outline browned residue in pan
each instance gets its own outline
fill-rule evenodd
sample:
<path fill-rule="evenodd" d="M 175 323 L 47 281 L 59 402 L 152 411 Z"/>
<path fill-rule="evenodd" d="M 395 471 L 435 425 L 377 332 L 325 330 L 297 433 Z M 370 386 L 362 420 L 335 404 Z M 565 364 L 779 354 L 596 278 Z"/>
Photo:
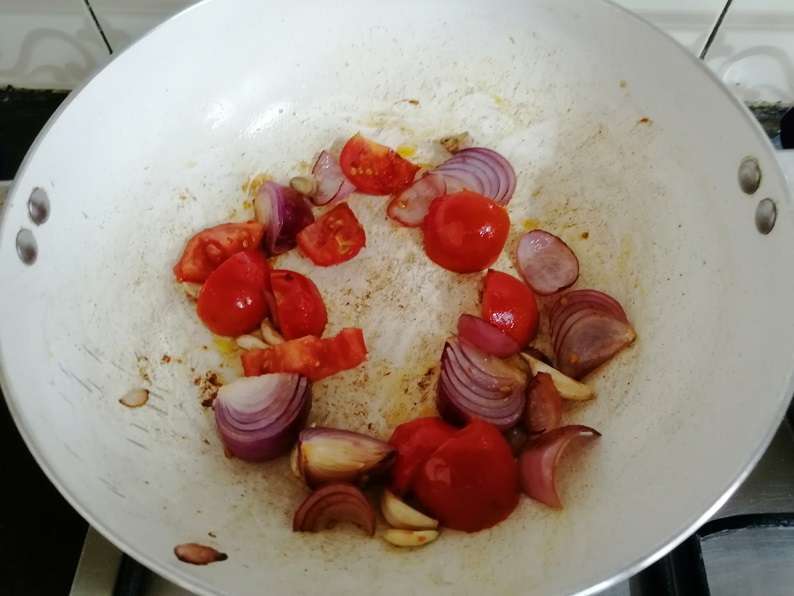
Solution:
<path fill-rule="evenodd" d="M 204 565 L 228 559 L 228 555 L 213 548 L 208 546 L 196 543 L 186 543 L 175 546 L 174 551 L 175 556 L 181 561 L 195 565 Z"/>

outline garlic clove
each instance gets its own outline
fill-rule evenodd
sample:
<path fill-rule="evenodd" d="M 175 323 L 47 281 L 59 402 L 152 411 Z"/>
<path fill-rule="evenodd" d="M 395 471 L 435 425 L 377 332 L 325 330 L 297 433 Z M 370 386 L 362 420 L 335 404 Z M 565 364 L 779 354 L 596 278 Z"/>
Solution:
<path fill-rule="evenodd" d="M 382 535 L 383 539 L 394 546 L 403 547 L 417 547 L 426 545 L 438 538 L 439 532 L 435 530 L 421 530 L 417 531 L 401 529 L 387 529 Z"/>
<path fill-rule="evenodd" d="M 263 340 L 269 346 L 273 346 L 284 342 L 284 339 L 281 335 L 272 325 L 268 319 L 262 321 L 260 328 Z"/>
<path fill-rule="evenodd" d="M 387 523 L 394 528 L 412 530 L 435 529 L 438 527 L 438 521 L 431 518 L 411 507 L 397 497 L 386 488 L 383 492 L 381 500 L 381 510 Z"/>
<path fill-rule="evenodd" d="M 555 387 L 563 398 L 573 400 L 586 400 L 594 397 L 594 391 L 587 385 L 571 378 L 554 368 L 527 354 L 522 352 L 521 355 L 528 363 L 534 376 L 541 372 L 549 374 Z"/>
<path fill-rule="evenodd" d="M 262 349 L 266 349 L 270 346 L 262 340 L 252 335 L 242 335 L 235 339 L 236 344 L 242 349 L 247 350 Z"/>

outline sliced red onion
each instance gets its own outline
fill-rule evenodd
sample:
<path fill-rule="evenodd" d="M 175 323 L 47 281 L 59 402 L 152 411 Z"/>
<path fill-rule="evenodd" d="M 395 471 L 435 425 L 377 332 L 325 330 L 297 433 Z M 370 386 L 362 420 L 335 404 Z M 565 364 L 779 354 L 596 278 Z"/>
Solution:
<path fill-rule="evenodd" d="M 355 186 L 345 176 L 337 160 L 328 152 L 324 150 L 320 154 L 312 170 L 312 174 L 317 183 L 317 192 L 310 198 L 315 205 L 324 205 L 332 201 L 341 201 L 355 191 Z"/>
<path fill-rule="evenodd" d="M 447 190 L 443 176 L 431 172 L 424 175 L 401 193 L 393 198 L 389 204 L 387 211 L 389 216 L 407 227 L 415 227 L 421 225 L 429 210 L 430 205 L 434 199 L 445 194 Z"/>
<path fill-rule="evenodd" d="M 506 205 L 512 198 L 516 185 L 516 178 L 514 170 L 510 163 L 502 156 L 493 150 L 481 147 L 461 149 L 434 171 L 443 174 L 447 184 L 447 192 L 450 193 L 465 189 L 477 192 L 492 199 L 499 204 Z"/>
<path fill-rule="evenodd" d="M 492 424 L 501 430 L 509 429 L 517 423 L 524 412 L 526 379 L 523 372 L 501 360 L 482 351 L 467 341 L 453 337 L 448 340 L 442 355 L 441 372 L 437 390 L 437 406 L 442 417 L 455 424 L 465 424 L 476 417 Z"/>
<path fill-rule="evenodd" d="M 396 450 L 387 443 L 366 435 L 350 431 L 330 428 L 315 427 L 303 430 L 299 435 L 297 451 L 297 464 L 301 475 L 311 488 L 334 482 L 363 482 L 369 477 L 381 473 L 390 467 L 396 456 Z"/>
<path fill-rule="evenodd" d="M 376 524 L 375 511 L 361 491 L 352 485 L 341 483 L 334 483 L 322 487 L 307 497 L 295 513 L 293 519 L 293 531 L 304 531 L 315 532 L 323 530 L 336 522 L 351 522 L 360 527 L 370 536 L 374 535 Z"/>
<path fill-rule="evenodd" d="M 602 292 L 587 289 L 568 292 L 559 297 L 550 310 L 549 315 L 551 339 L 556 351 L 570 325 L 568 321 L 581 311 L 588 310 L 598 311 L 606 315 L 624 322 L 628 322 L 625 312 L 619 303 L 612 297 Z"/>
<path fill-rule="evenodd" d="M 511 356 L 519 352 L 521 348 L 519 344 L 509 336 L 490 323 L 478 317 L 468 314 L 464 314 L 459 317 L 457 329 L 459 337 L 467 341 L 486 353 L 502 358 Z"/>
<path fill-rule="evenodd" d="M 549 318 L 552 322 L 559 316 L 562 308 L 582 303 L 586 303 L 590 306 L 601 308 L 605 313 L 610 314 L 614 317 L 624 321 L 628 320 L 624 310 L 618 301 L 607 294 L 596 290 L 586 289 L 568 291 L 558 297 L 554 304 L 549 312 Z"/>
<path fill-rule="evenodd" d="M 305 197 L 289 187 L 283 186 L 271 181 L 265 181 L 254 200 L 254 207 L 257 221 L 266 225 L 263 243 L 270 255 L 277 255 L 285 252 L 295 247 L 297 234 L 304 228 L 315 221 L 310 204 Z"/>
<path fill-rule="evenodd" d="M 307 379 L 296 374 L 276 373 L 240 378 L 221 387 L 213 404 L 218 431 L 226 449 L 235 456 L 248 461 L 258 461 L 272 459 L 288 451 L 296 439 L 301 428 L 305 422 L 311 407 L 311 391 Z"/>
<path fill-rule="evenodd" d="M 556 428 L 560 425 L 562 409 L 562 398 L 550 375 L 546 373 L 537 373 L 530 382 L 527 389 L 527 403 L 525 421 L 527 430 L 534 434 L 546 432 Z"/>
<path fill-rule="evenodd" d="M 630 324 L 597 312 L 586 311 L 586 314 L 580 316 L 569 328 L 562 339 L 556 352 L 557 369 L 567 375 L 576 379 L 580 379 L 606 362 L 636 339 L 636 333 Z"/>
<path fill-rule="evenodd" d="M 519 476 L 522 489 L 530 497 L 554 508 L 562 509 L 562 503 L 557 492 L 555 482 L 555 473 L 557 465 L 565 449 L 574 439 L 600 437 L 601 433 L 589 427 L 580 425 L 571 425 L 549 431 L 530 441 L 519 458 Z"/>
<path fill-rule="evenodd" d="M 537 293 L 543 295 L 553 294 L 574 284 L 578 278 L 579 272 L 579 263 L 577 257 L 564 241 L 558 237 L 545 231 L 537 229 L 524 234 L 519 241 L 517 251 L 518 268 L 523 278 L 533 289 Z"/>

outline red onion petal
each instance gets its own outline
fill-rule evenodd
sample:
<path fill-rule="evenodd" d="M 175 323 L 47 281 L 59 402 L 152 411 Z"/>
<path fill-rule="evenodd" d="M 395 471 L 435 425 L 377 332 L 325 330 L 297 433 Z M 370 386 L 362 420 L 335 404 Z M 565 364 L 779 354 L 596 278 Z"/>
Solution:
<path fill-rule="evenodd" d="M 530 433 L 542 433 L 555 429 L 560 425 L 562 409 L 562 398 L 550 375 L 546 373 L 538 373 L 530 382 L 527 389 L 527 403 L 525 420 L 527 429 Z"/>
<path fill-rule="evenodd" d="M 591 313 L 578 319 L 570 328 L 563 339 L 556 353 L 557 370 L 578 380 L 603 364 L 635 340 L 636 334 L 633 328 L 627 323 L 599 313 Z"/>
<path fill-rule="evenodd" d="M 567 314 L 563 320 L 562 318 L 558 328 L 552 332 L 552 344 L 554 353 L 557 354 L 562 343 L 572 326 L 580 319 L 588 316 L 597 315 L 610 316 L 604 314 L 604 312 L 598 308 L 589 308 L 585 305 L 579 306 L 583 303 L 579 303 L 578 307 Z"/>
<path fill-rule="evenodd" d="M 367 476 L 383 472 L 391 465 L 396 457 L 396 450 L 388 443 L 363 434 L 345 430 L 319 427 L 302 430 L 298 440 L 297 455 L 298 469 L 309 487 L 313 487 L 335 482 L 359 482 Z"/>
<path fill-rule="evenodd" d="M 480 193 L 505 206 L 511 200 L 516 184 L 515 172 L 509 162 L 501 155 L 490 149 L 478 147 L 461 150 L 439 167 L 436 171 L 459 181 L 470 190 Z M 473 179 L 478 180 L 479 189 L 467 186 Z M 453 185 L 448 181 L 448 192 L 452 192 L 449 187 Z"/>
<path fill-rule="evenodd" d="M 596 290 L 588 289 L 583 289 L 567 292 L 559 297 L 552 307 L 549 313 L 549 319 L 553 321 L 558 315 L 561 308 L 574 303 L 582 301 L 590 302 L 600 304 L 605 312 L 610 314 L 614 317 L 626 322 L 628 321 L 625 312 L 619 302 L 607 294 Z"/>
<path fill-rule="evenodd" d="M 415 227 L 421 225 L 429 210 L 430 205 L 434 199 L 445 194 L 447 190 L 444 176 L 433 173 L 427 173 L 416 181 L 409 187 L 391 200 L 387 212 L 389 216 L 407 227 Z"/>
<path fill-rule="evenodd" d="M 345 176 L 337 160 L 328 152 L 324 150 L 320 154 L 312 169 L 312 173 L 318 185 L 316 194 L 311 198 L 315 205 L 324 205 L 334 200 L 339 201 L 343 200 L 353 192 L 355 191 L 355 186 Z"/>
<path fill-rule="evenodd" d="M 327 528 L 332 522 L 349 521 L 359 526 L 370 536 L 374 535 L 376 523 L 375 511 L 360 490 L 348 484 L 340 483 L 335 483 L 324 486 L 307 497 L 295 513 L 293 519 L 293 531 L 305 531 L 316 532 Z"/>
<path fill-rule="evenodd" d="M 484 352 L 502 358 L 506 358 L 519 352 L 521 348 L 519 344 L 509 336 L 493 325 L 486 321 L 473 315 L 464 314 L 459 317 L 457 329 L 460 338 L 469 342 Z"/>
<path fill-rule="evenodd" d="M 501 359 L 485 353 L 469 342 L 458 338 L 453 347 L 478 371 L 483 373 L 505 393 L 517 387 L 524 389 L 527 381 L 526 375 L 523 371 Z"/>
<path fill-rule="evenodd" d="M 299 232 L 314 221 L 314 216 L 310 205 L 306 198 L 289 187 L 283 186 L 267 180 L 262 186 L 254 200 L 254 205 L 257 221 L 266 225 L 264 243 L 269 255 L 275 255 L 283 253 L 295 247 L 297 243 L 296 237 Z"/>
<path fill-rule="evenodd" d="M 562 503 L 557 492 L 555 482 L 555 471 L 565 449 L 576 438 L 600 437 L 601 433 L 589 427 L 580 425 L 571 425 L 549 431 L 530 441 L 525 448 L 519 459 L 519 476 L 522 489 L 530 497 L 553 508 L 562 508 Z"/>
<path fill-rule="evenodd" d="M 221 387 L 213 404 L 218 431 L 226 448 L 235 456 L 248 461 L 258 461 L 272 459 L 288 451 L 294 442 L 308 415 L 311 405 L 310 387 L 307 379 L 296 374 L 275 373 L 253 377 L 243 377 Z"/>
<path fill-rule="evenodd" d="M 526 382 L 522 372 L 493 357 L 486 354 L 465 342 L 453 337 L 447 343 L 442 354 L 441 373 L 437 389 L 437 406 L 442 416 L 453 423 L 460 424 L 467 422 L 474 418 L 479 418 L 492 424 L 501 430 L 509 429 L 516 424 L 523 414 L 525 403 L 524 393 Z M 476 366 L 466 355 L 467 352 L 478 361 Z M 502 376 L 506 369 L 510 370 L 509 376 Z"/>
<path fill-rule="evenodd" d="M 537 229 L 524 234 L 519 241 L 517 251 L 518 268 L 526 283 L 531 286 L 536 293 L 543 295 L 553 294 L 572 285 L 578 279 L 579 271 L 579 263 L 577 257 L 564 241 L 554 235 L 542 230 Z"/>
<path fill-rule="evenodd" d="M 464 155 L 476 155 L 484 159 L 488 159 L 498 173 L 501 173 L 500 182 L 505 184 L 504 189 L 500 188 L 500 198 L 496 199 L 500 204 L 507 204 L 512 198 L 517 182 L 515 172 L 509 161 L 497 152 L 490 149 L 474 147 L 475 148 L 464 149 Z"/>

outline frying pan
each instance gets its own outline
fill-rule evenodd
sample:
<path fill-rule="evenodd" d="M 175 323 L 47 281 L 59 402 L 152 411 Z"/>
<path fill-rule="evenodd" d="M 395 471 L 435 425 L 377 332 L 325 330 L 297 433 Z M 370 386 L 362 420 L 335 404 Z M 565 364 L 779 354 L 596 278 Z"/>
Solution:
<path fill-rule="evenodd" d="M 794 346 L 794 277 L 788 273 L 794 242 L 791 196 L 772 149 L 748 113 L 693 56 L 644 22 L 612 4 L 569 0 L 345 3 L 203 1 L 160 27 L 117 58 L 70 98 L 37 139 L 9 194 L 0 232 L 0 354 L 2 386 L 15 420 L 39 464 L 74 507 L 116 545 L 166 578 L 200 593 L 340 593 L 527 594 L 593 593 L 631 574 L 668 551 L 722 505 L 764 451 L 791 395 Z M 314 535 L 293 534 L 289 521 L 304 492 L 282 460 L 256 466 L 225 457 L 200 391 L 212 372 L 226 382 L 238 374 L 237 355 L 206 333 L 169 270 L 187 238 L 202 226 L 251 216 L 240 184 L 260 172 L 285 180 L 303 170 L 317 152 L 358 131 L 389 145 L 413 145 L 421 162 L 442 159 L 432 140 L 462 130 L 508 157 L 518 172 L 518 188 L 510 209 L 514 231 L 497 268 L 513 272 L 510 253 L 524 224 L 534 221 L 565 238 L 581 258 L 580 286 L 601 288 L 621 300 L 639 333 L 636 344 L 590 378 L 599 397 L 565 412 L 568 421 L 596 426 L 604 438 L 562 463 L 559 487 L 567 507 L 559 513 L 524 498 L 510 520 L 471 536 L 447 530 L 433 545 L 406 553 L 344 527 Z M 427 262 L 417 233 L 386 220 L 384 199 L 358 196 L 350 202 L 368 232 L 368 246 L 354 261 L 321 271 L 291 253 L 279 265 L 312 275 L 329 305 L 329 333 L 350 325 L 363 326 L 371 352 L 367 365 L 315 384 L 312 421 L 386 436 L 395 424 L 433 410 L 433 386 L 420 380 L 434 365 L 460 311 L 476 312 L 478 277 L 452 275 Z M 230 559 L 204 567 L 189 566 L 173 557 L 174 545 L 194 541 L 218 547 Z M 135 386 L 151 389 L 150 403 L 133 411 L 117 400 Z"/>

